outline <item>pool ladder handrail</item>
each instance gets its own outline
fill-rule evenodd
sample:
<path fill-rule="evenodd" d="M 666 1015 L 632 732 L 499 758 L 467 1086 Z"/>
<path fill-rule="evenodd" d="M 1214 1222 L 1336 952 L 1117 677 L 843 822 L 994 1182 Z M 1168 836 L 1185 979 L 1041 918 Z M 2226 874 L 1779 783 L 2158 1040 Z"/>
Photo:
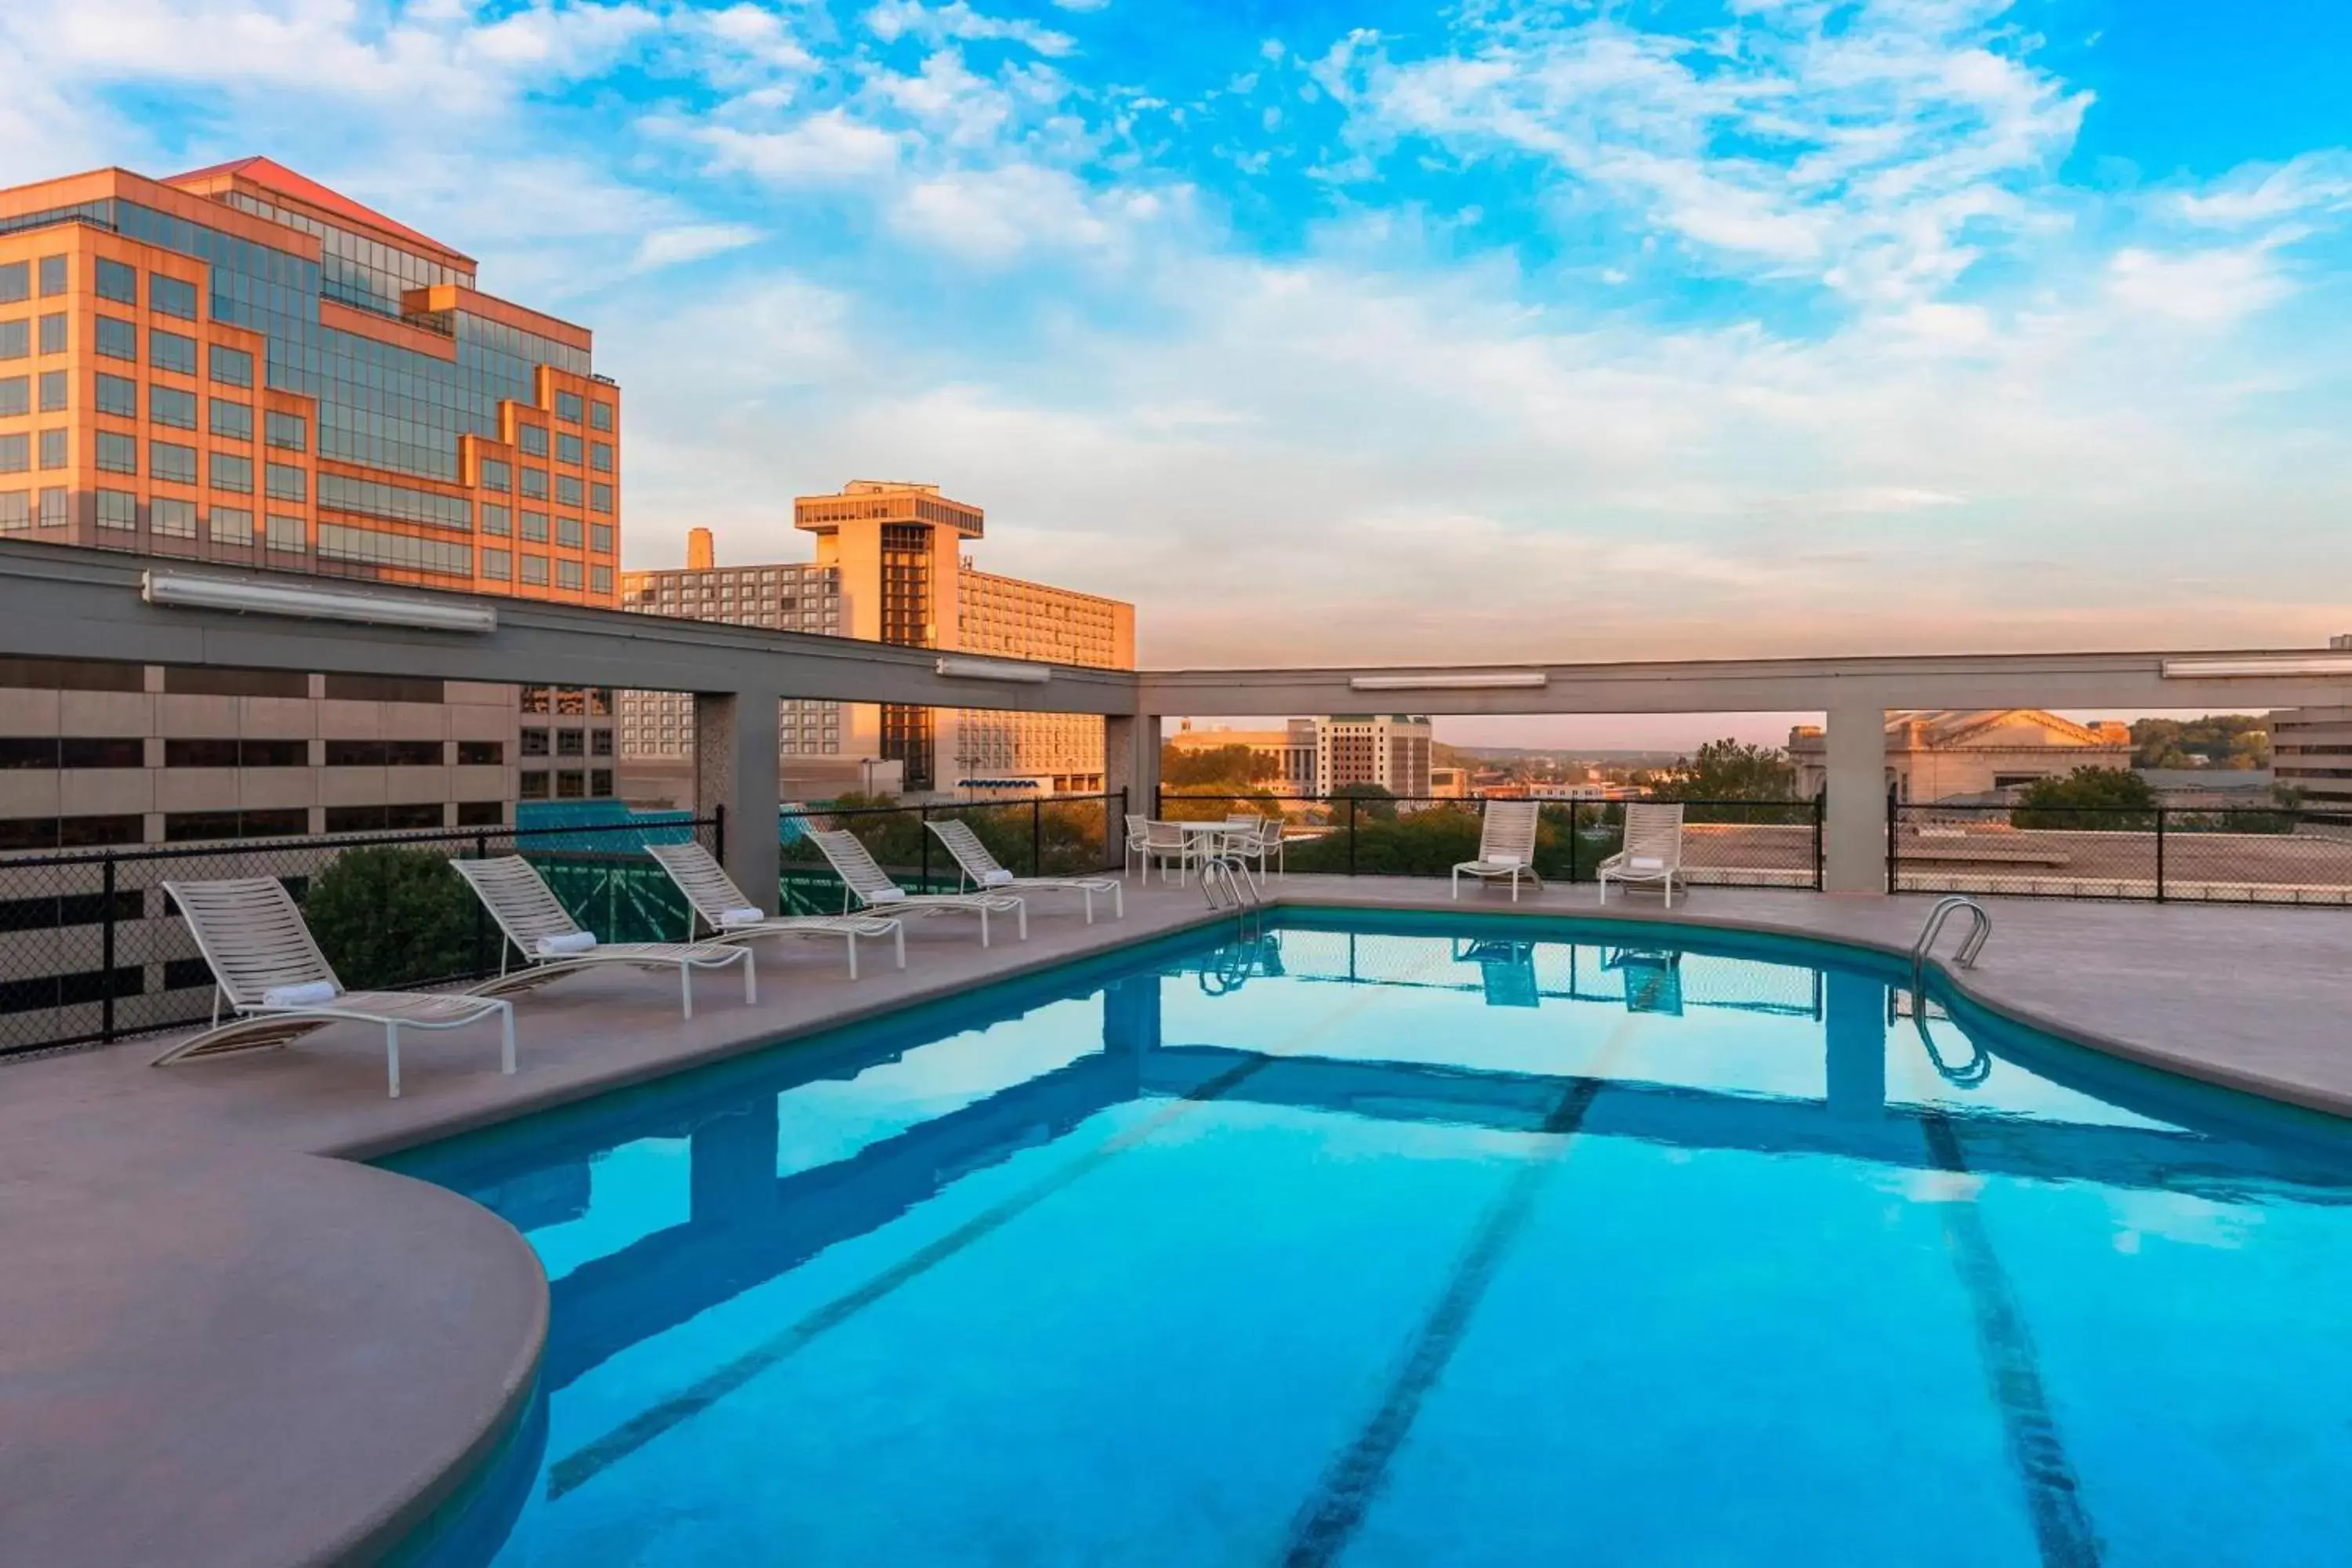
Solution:
<path fill-rule="evenodd" d="M 1201 884 L 1205 900 L 1213 910 L 1242 909 L 1263 904 L 1262 892 L 1245 863 L 1237 856 L 1219 854 L 1204 857 L 1201 863 Z"/>
<path fill-rule="evenodd" d="M 1993 928 L 1990 912 L 1973 898 L 1955 894 L 1941 899 L 1927 917 L 1911 952 L 1913 992 L 1916 997 L 1923 993 L 1926 964 L 1945 921 L 1956 911 L 1965 910 L 1972 916 L 1972 926 L 1954 957 L 1960 969 L 1972 969 Z"/>

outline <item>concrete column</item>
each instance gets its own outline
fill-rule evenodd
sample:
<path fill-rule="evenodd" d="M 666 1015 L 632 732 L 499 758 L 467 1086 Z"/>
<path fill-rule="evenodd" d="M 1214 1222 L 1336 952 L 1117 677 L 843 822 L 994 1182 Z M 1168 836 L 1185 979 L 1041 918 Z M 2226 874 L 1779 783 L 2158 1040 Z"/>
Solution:
<path fill-rule="evenodd" d="M 1880 707 L 1841 703 L 1828 710 L 1825 739 L 1826 810 L 1824 827 L 1824 887 L 1832 893 L 1876 893 L 1885 891 L 1885 710 Z"/>
<path fill-rule="evenodd" d="M 1103 1046 L 1107 1067 L 1115 1073 L 1130 1098 L 1142 1093 L 1147 1059 L 1161 1044 L 1161 976 L 1149 973 L 1111 983 L 1103 991 Z"/>
<path fill-rule="evenodd" d="M 778 1104 L 773 1095 L 763 1095 L 692 1131 L 689 1142 L 690 1221 L 698 1226 L 724 1226 L 770 1214 L 775 1203 L 779 1124 Z"/>
<path fill-rule="evenodd" d="M 1159 714 L 1105 717 L 1105 790 L 1113 795 L 1124 788 L 1128 793 L 1127 813 L 1152 816 L 1160 778 L 1162 720 Z M 1113 831 L 1105 835 L 1106 868 L 1122 865 L 1121 825 L 1116 821 L 1118 805 L 1115 800 L 1110 806 Z"/>
<path fill-rule="evenodd" d="M 1866 975 L 1831 969 L 1824 976 L 1827 1101 L 1834 1113 L 1858 1120 L 1874 1119 L 1884 1111 L 1886 1089 L 1886 1028 L 1887 988 L 1884 982 Z"/>
<path fill-rule="evenodd" d="M 719 805 L 725 808 L 725 867 L 744 893 L 765 911 L 777 912 L 779 899 L 779 694 L 772 691 L 696 693 L 695 815 L 709 817 Z"/>

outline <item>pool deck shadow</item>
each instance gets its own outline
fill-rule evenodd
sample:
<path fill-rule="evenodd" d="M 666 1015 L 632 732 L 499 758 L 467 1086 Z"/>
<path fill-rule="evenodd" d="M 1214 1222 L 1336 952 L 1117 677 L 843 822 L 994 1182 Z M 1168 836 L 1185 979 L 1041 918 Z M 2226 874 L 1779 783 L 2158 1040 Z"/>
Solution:
<path fill-rule="evenodd" d="M 1217 922 L 1195 889 L 1135 881 L 1125 921 L 1083 924 L 1074 901 L 1039 900 L 1028 940 L 982 949 L 971 921 L 912 921 L 904 973 L 877 952 L 852 984 L 832 948 L 790 942 L 761 947 L 758 1005 L 723 976 L 698 986 L 696 1017 L 682 1022 L 670 980 L 635 972 L 583 973 L 519 998 L 520 1072 L 502 1078 L 492 1027 L 404 1040 L 403 1099 L 386 1098 L 380 1032 L 338 1026 L 285 1050 L 152 1069 L 167 1036 L 0 1068 L 0 1563 L 278 1563 L 368 1560 L 410 1528 L 496 1439 L 526 1394 L 546 1331 L 547 1287 L 528 1244 L 499 1219 L 446 1191 L 352 1162 L 1170 931 Z M 2341 910 L 1986 900 L 1997 926 L 1978 970 L 1955 978 L 1974 999 L 2021 1020 L 2142 1063 L 2352 1116 L 2352 1051 L 2342 1044 L 2347 921 Z M 1701 888 L 1666 912 L 1654 894 L 1611 897 L 1607 915 L 1820 937 L 1903 954 L 1933 900 Z M 1283 903 L 1590 917 L 1603 913 L 1586 884 L 1510 900 L 1424 879 L 1300 876 L 1272 884 Z"/>

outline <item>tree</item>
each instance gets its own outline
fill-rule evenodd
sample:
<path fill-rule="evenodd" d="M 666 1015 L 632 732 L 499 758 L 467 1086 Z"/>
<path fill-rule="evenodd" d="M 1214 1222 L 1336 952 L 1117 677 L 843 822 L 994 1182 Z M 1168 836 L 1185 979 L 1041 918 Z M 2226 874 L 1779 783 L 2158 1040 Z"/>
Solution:
<path fill-rule="evenodd" d="M 1357 802 L 1353 812 L 1359 821 L 1394 821 L 1398 816 L 1394 792 L 1375 783 L 1360 782 L 1340 785 L 1329 793 L 1333 802 L 1343 802 L 1351 797 Z M 1343 804 L 1336 808 L 1335 820 L 1346 821 L 1347 807 Z"/>
<path fill-rule="evenodd" d="M 1795 795 L 1796 773 L 1784 751 L 1724 739 L 1703 744 L 1695 755 L 1681 758 L 1671 774 L 1655 777 L 1651 792 L 1662 800 L 1788 801 Z"/>
<path fill-rule="evenodd" d="M 2186 721 L 2153 718 L 2136 721 L 2131 725 L 2135 766 L 2151 768 L 2187 768 L 2205 766 L 2236 769 L 2255 769 L 2270 766 L 2270 740 L 2264 717 L 2226 713 Z"/>
<path fill-rule="evenodd" d="M 1163 746 L 1161 771 L 1164 786 L 1189 789 L 1238 788 L 1273 779 L 1276 771 L 1276 760 L 1245 745 L 1226 745 L 1204 749 L 1180 748 L 1171 744 Z"/>
<path fill-rule="evenodd" d="M 344 850 L 310 883 L 303 901 L 303 914 L 326 957 L 347 989 L 395 988 L 471 973 L 477 968 L 475 899 L 442 856 L 424 850 L 395 846 L 374 846 Z"/>
<path fill-rule="evenodd" d="M 2026 789 L 2011 816 L 2012 826 L 2019 828 L 2109 831 L 2148 831 L 2154 826 L 2158 798 L 2152 785 L 2137 772 L 2084 765 L 2064 776 L 2040 779 Z"/>

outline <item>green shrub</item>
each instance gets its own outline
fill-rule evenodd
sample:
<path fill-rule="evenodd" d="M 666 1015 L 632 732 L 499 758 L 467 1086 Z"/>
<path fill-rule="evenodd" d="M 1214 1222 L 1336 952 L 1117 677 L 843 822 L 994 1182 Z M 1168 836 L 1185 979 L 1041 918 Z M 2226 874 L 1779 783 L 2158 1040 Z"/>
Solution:
<path fill-rule="evenodd" d="M 441 855 L 392 845 L 344 850 L 310 883 L 303 905 L 304 916 L 325 955 L 346 987 L 356 990 L 400 987 L 470 973 L 475 969 L 476 900 Z"/>

